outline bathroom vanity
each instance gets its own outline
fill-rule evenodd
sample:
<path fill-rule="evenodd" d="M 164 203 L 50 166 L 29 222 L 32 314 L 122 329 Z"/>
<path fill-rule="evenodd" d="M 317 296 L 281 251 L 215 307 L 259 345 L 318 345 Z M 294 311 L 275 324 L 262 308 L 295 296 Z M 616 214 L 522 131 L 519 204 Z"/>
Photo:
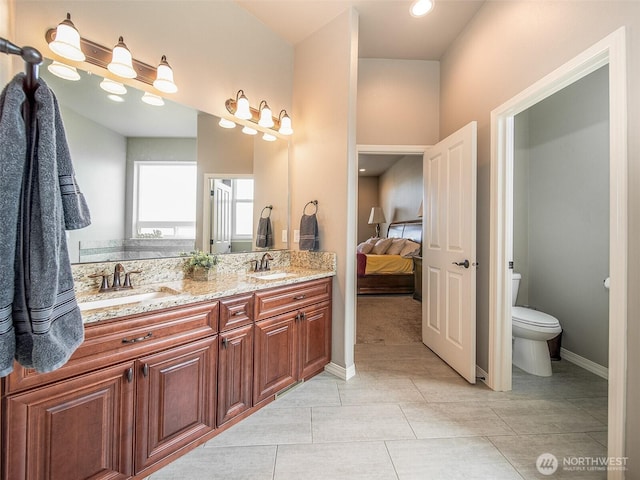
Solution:
<path fill-rule="evenodd" d="M 65 366 L 53 372 L 40 374 L 16 365 L 14 372 L 2 381 L 3 480 L 49 479 L 72 480 L 88 478 L 118 479 L 143 478 L 266 405 L 285 389 L 322 371 L 330 360 L 331 330 L 332 271 L 307 271 L 264 279 L 233 275 L 217 280 L 227 288 L 210 288 L 217 283 L 182 281 L 178 295 L 166 297 L 156 303 L 110 306 L 85 311 L 85 340 Z"/>

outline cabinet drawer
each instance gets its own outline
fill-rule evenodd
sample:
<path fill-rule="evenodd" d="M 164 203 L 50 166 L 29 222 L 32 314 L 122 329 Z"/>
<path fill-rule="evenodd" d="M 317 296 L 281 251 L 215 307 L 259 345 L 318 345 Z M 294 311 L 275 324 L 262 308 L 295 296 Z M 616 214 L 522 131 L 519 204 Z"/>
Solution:
<path fill-rule="evenodd" d="M 220 300 L 220 332 L 222 332 L 235 328 L 249 324 L 253 321 L 253 307 L 254 303 L 252 294 L 236 296 Z"/>
<path fill-rule="evenodd" d="M 255 297 L 255 319 L 258 320 L 300 309 L 312 304 L 329 299 L 331 295 L 331 278 L 327 278 L 303 283 L 295 285 L 282 287 L 256 292 Z"/>
<path fill-rule="evenodd" d="M 17 391 L 87 372 L 114 363 L 127 360 L 146 353 L 185 343 L 217 333 L 218 329 L 218 301 L 163 310 L 90 324 L 85 327 L 85 340 L 78 348 L 64 367 L 52 372 L 40 374 L 31 369 L 26 369 L 15 363 L 15 371 L 6 378 L 5 388 L 8 393 Z"/>

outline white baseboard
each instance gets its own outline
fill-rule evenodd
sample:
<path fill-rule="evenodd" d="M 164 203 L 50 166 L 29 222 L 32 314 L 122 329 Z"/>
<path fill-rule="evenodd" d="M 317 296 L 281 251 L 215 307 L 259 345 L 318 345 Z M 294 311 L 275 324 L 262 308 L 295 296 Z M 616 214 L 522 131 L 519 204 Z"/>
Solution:
<path fill-rule="evenodd" d="M 560 352 L 561 358 L 603 378 L 608 380 L 608 368 L 600 365 L 594 362 L 561 347 Z"/>
<path fill-rule="evenodd" d="M 356 375 L 355 365 L 352 365 L 346 368 L 331 362 L 325 366 L 325 371 L 341 379 L 346 381 Z"/>
<path fill-rule="evenodd" d="M 485 371 L 480 367 L 476 365 L 476 376 L 477 380 L 481 381 L 489 386 L 489 377 L 487 372 Z"/>

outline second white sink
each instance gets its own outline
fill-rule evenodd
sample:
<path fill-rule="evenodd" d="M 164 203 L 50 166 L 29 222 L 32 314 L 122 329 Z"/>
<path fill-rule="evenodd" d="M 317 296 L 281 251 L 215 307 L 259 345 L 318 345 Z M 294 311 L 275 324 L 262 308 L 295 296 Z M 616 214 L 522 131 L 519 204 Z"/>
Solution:
<path fill-rule="evenodd" d="M 259 273 L 251 274 L 252 277 L 257 279 L 264 280 L 272 280 L 285 278 L 293 276 L 295 276 L 294 274 L 285 272 L 275 272 L 271 273 Z"/>

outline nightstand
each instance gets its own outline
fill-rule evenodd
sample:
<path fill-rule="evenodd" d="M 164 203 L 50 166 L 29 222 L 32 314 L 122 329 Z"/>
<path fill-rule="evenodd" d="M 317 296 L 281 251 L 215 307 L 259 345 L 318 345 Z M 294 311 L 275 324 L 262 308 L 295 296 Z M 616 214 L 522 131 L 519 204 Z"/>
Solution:
<path fill-rule="evenodd" d="M 422 257 L 418 256 L 413 256 L 414 266 L 414 291 L 413 298 L 419 301 L 422 301 Z"/>

